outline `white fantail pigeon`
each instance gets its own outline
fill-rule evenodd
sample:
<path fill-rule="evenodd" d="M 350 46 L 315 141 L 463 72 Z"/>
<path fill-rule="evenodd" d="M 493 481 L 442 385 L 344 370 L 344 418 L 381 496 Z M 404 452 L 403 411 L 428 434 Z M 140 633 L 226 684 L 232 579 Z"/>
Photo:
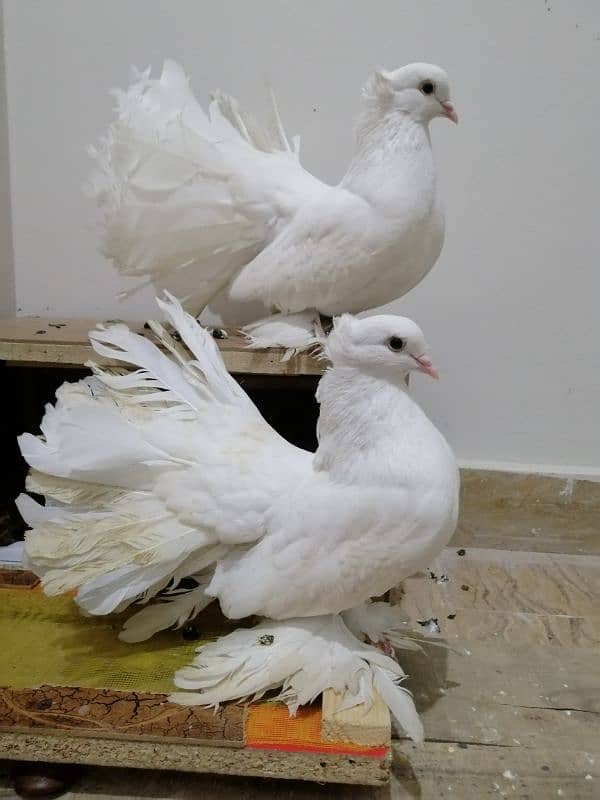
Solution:
<path fill-rule="evenodd" d="M 88 185 L 101 210 L 100 225 L 104 252 L 123 275 L 144 279 L 181 296 L 187 309 L 197 314 L 218 295 L 222 304 L 253 304 L 247 331 L 252 347 L 279 345 L 300 349 L 315 343 L 314 318 L 365 311 L 399 298 L 420 282 L 436 262 L 443 244 L 444 223 L 428 126 L 433 118 L 442 116 L 457 122 L 446 73 L 435 65 L 415 63 L 396 70 L 374 72 L 363 90 L 363 109 L 357 125 L 355 153 L 340 184 L 331 187 L 306 171 L 299 162 L 298 139 L 289 144 L 274 103 L 272 130 L 260 127 L 232 98 L 217 91 L 206 114 L 189 88 L 187 77 L 179 65 L 166 60 L 160 78 L 151 80 L 149 70 L 137 75 L 127 91 L 116 91 L 117 115 L 98 147 L 90 149 L 96 164 Z M 263 316 L 277 314 L 265 326 Z"/>
<path fill-rule="evenodd" d="M 451 537 L 457 518 L 459 477 L 450 446 L 407 392 L 406 377 L 413 370 L 436 376 L 422 333 L 415 323 L 399 316 L 338 317 L 323 349 L 332 365 L 319 382 L 318 450 L 313 454 L 289 444 L 270 427 L 238 383 L 228 374 L 212 336 L 169 295 L 159 304 L 179 335 L 173 337 L 158 323 L 149 323 L 165 350 L 121 324 L 92 331 L 90 338 L 96 353 L 136 368 L 128 373 L 92 365 L 94 376 L 59 388 L 56 405 L 47 407 L 41 426 L 43 436 L 21 435 L 20 449 L 31 469 L 27 489 L 45 496 L 45 507 L 23 494 L 17 502 L 31 530 L 26 534 L 26 566 L 38 574 L 48 595 L 77 590 L 76 601 L 88 615 L 115 613 L 139 602 L 146 605 L 126 621 L 121 638 L 138 642 L 167 627 L 180 626 L 217 597 L 224 613 L 235 620 L 255 614 L 268 619 L 253 629 L 241 629 L 201 649 L 196 664 L 177 673 L 177 686 L 201 692 L 184 700 L 210 704 L 283 686 L 282 697 L 292 708 L 309 701 L 329 685 L 347 694 L 348 703 L 368 701 L 375 686 L 405 728 L 419 739 L 419 724 L 409 695 L 397 685 L 403 674 L 397 663 L 357 635 L 411 647 L 390 607 L 368 602 L 429 563 Z"/>

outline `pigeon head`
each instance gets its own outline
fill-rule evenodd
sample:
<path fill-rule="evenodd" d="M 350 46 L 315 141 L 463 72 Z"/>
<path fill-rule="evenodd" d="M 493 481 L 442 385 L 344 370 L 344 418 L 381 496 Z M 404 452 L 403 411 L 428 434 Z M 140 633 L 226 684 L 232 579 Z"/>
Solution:
<path fill-rule="evenodd" d="M 436 117 L 443 116 L 457 123 L 458 117 L 451 100 L 447 73 L 438 66 L 424 63 L 413 63 L 393 71 L 380 70 L 373 73 L 362 92 L 368 103 L 374 103 L 384 110 L 396 109 L 426 124 Z"/>
<path fill-rule="evenodd" d="M 412 371 L 424 372 L 434 378 L 438 377 L 437 371 L 426 354 L 427 346 L 422 332 L 416 323 L 407 318 L 393 315 L 378 315 L 359 319 L 349 314 L 344 314 L 334 320 L 333 330 L 327 338 L 324 348 L 325 353 L 335 367 L 343 366 L 352 367 L 393 378 L 402 378 Z"/>

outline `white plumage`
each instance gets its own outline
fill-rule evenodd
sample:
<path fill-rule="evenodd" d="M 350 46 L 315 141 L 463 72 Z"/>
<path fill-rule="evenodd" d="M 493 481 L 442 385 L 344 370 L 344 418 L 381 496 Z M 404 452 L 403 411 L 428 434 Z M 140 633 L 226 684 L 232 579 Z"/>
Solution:
<path fill-rule="evenodd" d="M 240 110 L 235 100 L 217 91 L 206 115 L 191 91 L 181 66 L 166 60 L 160 78 L 151 80 L 149 70 L 137 75 L 127 92 L 117 91 L 117 117 L 98 147 L 90 149 L 97 165 L 88 184 L 102 212 L 103 250 L 122 274 L 151 281 L 185 298 L 187 308 L 197 314 L 216 296 L 252 308 L 250 321 L 268 314 L 280 313 L 283 328 L 255 326 L 247 332 L 254 346 L 277 345 L 305 347 L 314 342 L 314 323 L 318 312 L 328 316 L 374 308 L 404 295 L 426 275 L 438 258 L 443 242 L 444 224 L 427 124 L 438 115 L 458 119 L 450 102 L 447 76 L 438 66 L 415 63 L 391 72 L 376 72 L 365 86 L 355 154 L 340 185 L 329 186 L 307 172 L 299 163 L 297 139 L 290 145 L 275 107 L 271 129 L 263 128 Z"/>
<path fill-rule="evenodd" d="M 27 489 L 46 495 L 44 508 L 25 495 L 18 500 L 21 512 L 32 528 L 26 539 L 26 560 L 51 595 L 77 588 L 77 602 L 89 614 L 106 614 L 160 596 L 159 603 L 148 605 L 126 622 L 122 638 L 139 642 L 161 629 L 181 624 L 217 597 L 226 616 L 237 619 L 254 614 L 280 621 L 274 628 L 286 643 L 294 641 L 293 625 L 302 629 L 307 653 L 315 653 L 315 640 L 331 635 L 330 670 L 340 670 L 328 685 L 345 685 L 353 698 L 379 686 L 394 709 L 390 686 L 402 675 L 392 660 L 357 640 L 350 631 L 366 633 L 374 643 L 395 623 L 376 606 L 355 610 L 428 563 L 453 533 L 457 512 L 458 471 L 447 443 L 408 394 L 405 379 L 411 369 L 435 374 L 419 327 L 401 317 L 338 318 L 324 348 L 333 365 L 319 383 L 319 447 L 315 455 L 290 445 L 266 423 L 243 390 L 226 371 L 213 338 L 170 296 L 159 303 L 192 355 L 157 323 L 151 323 L 167 352 L 119 324 L 90 333 L 95 352 L 137 368 L 122 375 L 93 365 L 95 376 L 58 389 L 56 406 L 47 406 L 40 439 L 26 433 L 20 437 L 21 452 L 32 469 Z M 258 634 L 240 631 L 201 652 L 212 664 L 210 672 L 184 671 L 185 687 L 204 690 L 198 702 L 215 702 L 281 685 L 292 706 L 323 689 L 308 660 L 299 659 L 282 643 L 272 672 L 246 681 L 246 660 L 238 661 L 238 643 Z M 198 586 L 186 592 L 179 585 L 183 578 L 193 578 Z M 356 680 L 363 672 L 371 677 L 358 693 Z M 350 610 L 345 624 L 333 615 Z"/>

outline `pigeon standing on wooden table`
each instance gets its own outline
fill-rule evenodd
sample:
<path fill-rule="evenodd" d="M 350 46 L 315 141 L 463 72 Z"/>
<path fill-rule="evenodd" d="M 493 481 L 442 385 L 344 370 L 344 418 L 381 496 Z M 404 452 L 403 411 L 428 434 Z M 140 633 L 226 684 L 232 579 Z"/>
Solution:
<path fill-rule="evenodd" d="M 363 109 L 357 124 L 355 153 L 340 184 L 330 187 L 300 166 L 298 138 L 289 143 L 274 104 L 272 130 L 264 128 L 240 110 L 234 99 L 217 91 L 206 114 L 189 88 L 187 77 L 179 65 L 166 60 L 160 78 L 151 80 L 149 70 L 137 75 L 127 92 L 117 91 L 117 117 L 98 147 L 90 149 L 96 165 L 88 185 L 100 208 L 103 250 L 123 275 L 146 280 L 175 292 L 196 315 L 217 296 L 223 303 L 260 304 L 245 329 L 252 347 L 282 346 L 298 350 L 314 344 L 316 317 L 363 312 L 401 297 L 422 280 L 438 259 L 444 239 L 444 223 L 429 132 L 430 120 L 442 116 L 457 122 L 446 73 L 435 65 L 415 63 L 396 70 L 374 72 L 363 90 Z"/>
<path fill-rule="evenodd" d="M 138 642 L 165 628 L 182 625 L 217 597 L 225 614 L 235 620 L 255 614 L 268 619 L 256 628 L 239 630 L 201 649 L 194 665 L 179 671 L 175 684 L 200 693 L 185 696 L 186 702 L 217 703 L 283 686 L 281 697 L 294 709 L 330 686 L 346 694 L 348 704 L 370 700 L 375 686 L 406 729 L 418 739 L 420 729 L 410 696 L 397 684 L 404 674 L 396 662 L 355 635 L 364 633 L 372 643 L 385 638 L 409 648 L 395 610 L 368 602 L 429 563 L 454 532 L 458 502 L 458 470 L 449 445 L 408 393 L 405 376 L 416 371 L 437 377 L 417 324 L 400 316 L 339 317 L 323 348 L 332 365 L 319 382 L 318 450 L 313 454 L 291 445 L 270 427 L 238 383 L 228 374 L 212 336 L 169 295 L 159 304 L 180 336 L 173 338 L 159 323 L 150 323 L 167 352 L 123 325 L 101 328 L 89 334 L 96 354 L 136 368 L 121 374 L 93 365 L 94 376 L 58 389 L 56 406 L 47 406 L 40 439 L 27 433 L 20 437 L 21 452 L 32 469 L 26 488 L 47 498 L 45 507 L 23 494 L 17 503 L 31 529 L 26 536 L 26 564 L 39 575 L 49 595 L 76 590 L 76 601 L 88 615 L 115 613 L 137 603 L 149 603 L 125 623 L 121 638 Z"/>

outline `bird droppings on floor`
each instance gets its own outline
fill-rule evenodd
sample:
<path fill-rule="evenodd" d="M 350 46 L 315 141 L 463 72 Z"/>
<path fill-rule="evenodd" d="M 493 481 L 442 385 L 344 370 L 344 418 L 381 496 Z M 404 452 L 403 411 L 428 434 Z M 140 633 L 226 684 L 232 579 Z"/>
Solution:
<path fill-rule="evenodd" d="M 438 618 L 433 617 L 425 620 L 417 620 L 418 624 L 424 628 L 428 634 L 439 634 L 441 631 L 440 627 L 438 623 Z"/>
<path fill-rule="evenodd" d="M 435 581 L 436 584 L 440 584 L 445 583 L 449 581 L 448 575 L 444 574 L 438 575 L 430 569 L 429 572 L 429 576 L 431 580 Z"/>
<path fill-rule="evenodd" d="M 224 340 L 228 338 L 228 334 L 226 330 L 221 328 L 214 328 L 211 332 L 214 339 L 220 340 Z"/>

